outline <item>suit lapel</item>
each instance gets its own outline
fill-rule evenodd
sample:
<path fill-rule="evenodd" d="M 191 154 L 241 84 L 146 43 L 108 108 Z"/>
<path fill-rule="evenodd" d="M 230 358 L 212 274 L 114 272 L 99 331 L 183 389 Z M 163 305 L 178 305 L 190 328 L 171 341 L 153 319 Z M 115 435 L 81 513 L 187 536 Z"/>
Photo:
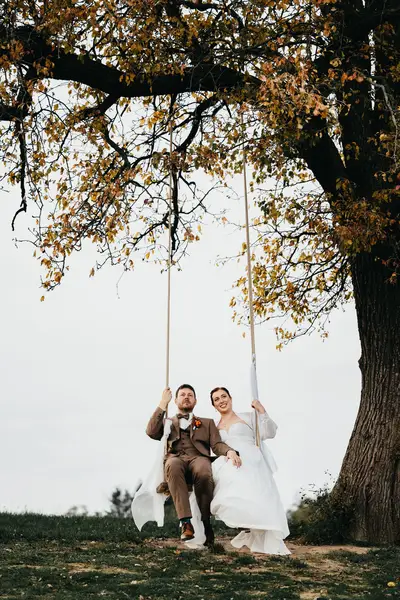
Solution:
<path fill-rule="evenodd" d="M 196 429 L 194 429 L 193 425 L 196 419 L 195 415 L 193 413 L 192 415 L 192 420 L 189 426 L 190 430 L 190 439 L 193 440 L 194 432 L 195 434 Z"/>
<path fill-rule="evenodd" d="M 198 428 L 194 427 L 194 422 L 198 419 L 201 423 L 200 427 L 206 427 L 204 423 L 194 415 L 193 414 L 192 421 L 192 422 L 190 426 L 190 437 L 192 441 L 193 444 L 202 455 L 208 455 L 206 454 L 205 453 L 204 442 L 199 440 L 198 439 L 198 433 L 197 435 Z M 204 438 L 202 435 L 201 439 L 203 440 Z M 209 451 L 208 454 L 209 456 Z"/>
<path fill-rule="evenodd" d="M 170 440 L 168 440 L 172 443 L 178 439 L 180 438 L 180 432 L 179 421 L 176 415 L 171 419 L 172 423 L 171 427 Z"/>

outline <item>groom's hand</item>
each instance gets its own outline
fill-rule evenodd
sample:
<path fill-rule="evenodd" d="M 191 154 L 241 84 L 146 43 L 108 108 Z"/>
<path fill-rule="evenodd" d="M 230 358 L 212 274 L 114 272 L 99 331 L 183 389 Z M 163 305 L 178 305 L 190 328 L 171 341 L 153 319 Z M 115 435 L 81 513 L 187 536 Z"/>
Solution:
<path fill-rule="evenodd" d="M 242 463 L 241 459 L 237 453 L 235 451 L 231 450 L 227 452 L 226 456 L 227 460 L 231 460 L 234 466 L 236 466 L 238 469 L 242 464 Z"/>
<path fill-rule="evenodd" d="M 170 388 L 167 388 L 163 391 L 161 400 L 159 404 L 159 408 L 164 411 L 166 411 L 169 404 L 172 398 L 172 393 Z"/>

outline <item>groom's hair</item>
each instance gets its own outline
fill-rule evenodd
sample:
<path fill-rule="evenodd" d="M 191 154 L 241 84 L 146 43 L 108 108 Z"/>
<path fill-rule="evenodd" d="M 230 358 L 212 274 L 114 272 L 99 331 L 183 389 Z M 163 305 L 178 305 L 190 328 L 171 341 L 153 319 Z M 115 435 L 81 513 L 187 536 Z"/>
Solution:
<path fill-rule="evenodd" d="M 177 398 L 179 391 L 186 388 L 191 389 L 194 395 L 195 400 L 196 398 L 196 393 L 194 387 L 189 384 L 183 384 L 179 386 L 176 391 L 175 398 Z"/>
<path fill-rule="evenodd" d="M 211 402 L 214 407 L 214 405 L 213 394 L 218 391 L 221 390 L 225 391 L 227 395 L 231 398 L 231 395 L 228 389 L 224 387 L 215 387 L 210 393 Z"/>

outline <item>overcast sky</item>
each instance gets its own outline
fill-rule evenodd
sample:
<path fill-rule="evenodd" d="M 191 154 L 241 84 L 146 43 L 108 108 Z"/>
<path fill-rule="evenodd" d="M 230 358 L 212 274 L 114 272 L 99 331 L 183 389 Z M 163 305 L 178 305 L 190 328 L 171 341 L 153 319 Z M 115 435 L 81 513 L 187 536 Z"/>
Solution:
<path fill-rule="evenodd" d="M 107 510 L 109 497 L 115 486 L 131 489 L 152 465 L 157 443 L 145 437 L 144 428 L 160 397 L 165 380 L 165 332 L 166 278 L 155 265 L 139 264 L 135 272 L 125 275 L 116 291 L 119 272 L 110 266 L 89 279 L 95 256 L 91 246 L 74 259 L 70 273 L 61 286 L 41 303 L 40 270 L 29 246 L 14 247 L 10 223 L 18 198 L 3 194 L 0 232 L 1 316 L 0 510 L 64 513 L 73 505 L 85 504 L 90 512 Z M 354 310 L 350 304 L 345 312 L 337 311 L 332 315 L 329 339 L 323 342 L 317 335 L 297 340 L 280 353 L 275 350 L 276 341 L 270 325 L 257 326 L 256 337 L 260 398 L 279 427 L 276 439 L 268 444 L 278 463 L 277 482 L 286 508 L 292 504 L 301 489 L 322 485 L 338 472 L 354 422 L 359 401 L 360 377 L 357 363 L 360 352 Z M 232 282 L 243 273 L 244 266 L 233 261 L 224 267 L 215 267 L 216 256 L 234 254 L 244 240 L 244 232 L 230 233 L 226 228 L 208 225 L 201 242 L 193 245 L 180 273 L 173 272 L 171 372 L 171 386 L 175 388 L 185 381 L 195 386 L 198 397 L 198 415 L 214 417 L 208 391 L 219 384 L 230 388 L 237 411 L 248 410 L 250 402 L 249 363 L 250 339 L 241 337 L 244 329 L 233 323 L 229 304 Z M 22 214 L 17 223 L 17 237 L 25 237 L 30 218 Z M 233 202 L 234 212 L 242 208 Z"/>

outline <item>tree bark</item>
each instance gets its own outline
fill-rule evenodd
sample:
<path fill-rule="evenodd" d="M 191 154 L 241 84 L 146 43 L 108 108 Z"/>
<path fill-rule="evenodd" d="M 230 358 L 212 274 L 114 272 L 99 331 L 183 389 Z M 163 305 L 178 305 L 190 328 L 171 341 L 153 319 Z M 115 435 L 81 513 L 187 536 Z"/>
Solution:
<path fill-rule="evenodd" d="M 362 354 L 359 362 L 362 375 L 362 386 L 360 407 L 352 435 L 344 459 L 339 477 L 331 497 L 340 504 L 349 504 L 354 513 L 350 534 L 353 539 L 373 543 L 400 543 L 400 284 L 387 282 L 391 272 L 372 254 L 359 254 L 353 261 L 352 275 Z"/>

